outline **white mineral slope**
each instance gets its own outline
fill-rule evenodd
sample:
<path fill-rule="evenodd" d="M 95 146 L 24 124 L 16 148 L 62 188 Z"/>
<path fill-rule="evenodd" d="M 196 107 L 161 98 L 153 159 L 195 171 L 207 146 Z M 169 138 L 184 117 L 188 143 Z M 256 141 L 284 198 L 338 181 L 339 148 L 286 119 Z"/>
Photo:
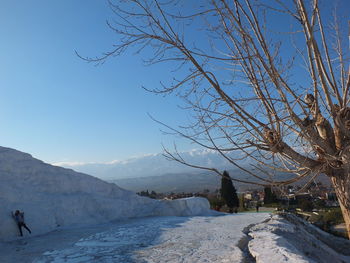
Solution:
<path fill-rule="evenodd" d="M 345 263 L 350 262 L 350 241 L 346 240 L 342 238 L 338 238 L 322 231 L 309 223 L 291 214 L 286 214 L 282 216 L 276 214 L 269 220 L 251 227 L 249 234 L 253 239 L 249 242 L 248 247 L 250 252 L 255 259 L 257 263 L 275 262 L 306 263 Z"/>
<path fill-rule="evenodd" d="M 14 221 L 11 216 L 11 211 L 18 209 L 25 212 L 26 222 L 34 235 L 45 233 L 64 226 L 94 224 L 108 222 L 112 220 L 148 216 L 185 216 L 206 214 L 210 213 L 208 200 L 201 198 L 191 198 L 172 201 L 162 201 L 141 197 L 114 184 L 105 182 L 97 178 L 68 169 L 50 165 L 34 158 L 30 155 L 10 148 L 0 147 L 0 240 L 4 241 L 14 239 L 19 235 Z"/>
<path fill-rule="evenodd" d="M 80 239 L 76 243 L 68 245 L 60 249 L 54 249 L 47 247 L 47 251 L 32 257 L 31 262 L 39 263 L 54 262 L 66 262 L 70 263 L 81 262 L 98 263 L 96 262 L 151 263 L 195 263 L 219 263 L 244 262 L 246 256 L 239 247 L 240 240 L 245 237 L 243 231 L 248 225 L 258 223 L 270 217 L 268 213 L 244 213 L 232 215 L 189 217 L 151 217 L 139 219 L 134 219 L 116 224 L 109 229 Z M 28 239 L 29 245 L 22 246 L 22 253 L 29 254 L 35 243 Z M 19 262 L 18 261 L 6 260 L 4 255 L 5 263 Z"/>

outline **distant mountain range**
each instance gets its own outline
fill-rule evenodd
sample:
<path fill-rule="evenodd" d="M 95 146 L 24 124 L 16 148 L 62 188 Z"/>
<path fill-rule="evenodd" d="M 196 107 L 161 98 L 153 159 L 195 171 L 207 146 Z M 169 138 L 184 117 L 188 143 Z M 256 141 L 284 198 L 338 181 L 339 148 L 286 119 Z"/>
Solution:
<path fill-rule="evenodd" d="M 148 190 L 151 191 L 155 191 L 158 193 L 183 193 L 181 192 L 190 193 L 202 192 L 202 191 L 207 189 L 213 192 L 221 187 L 221 177 L 215 174 L 210 172 L 197 171 L 192 173 L 166 174 L 159 176 L 154 176 L 134 178 L 126 178 L 111 180 L 108 182 L 112 182 L 125 189 L 137 192 Z M 238 192 L 243 192 L 247 190 L 262 188 L 261 186 L 233 181 L 233 183 Z M 252 178 L 239 169 L 235 169 L 233 170 L 228 170 L 231 177 L 237 179 L 241 179 L 249 181 L 254 181 Z M 324 185 L 329 186 L 330 184 L 329 178 L 324 175 L 320 175 L 316 181 L 320 182 Z M 293 175 L 277 174 L 274 179 L 277 180 L 289 179 L 293 177 Z M 302 185 L 306 183 L 305 180 L 294 183 L 297 185 Z"/>
<path fill-rule="evenodd" d="M 85 163 L 81 164 L 59 163 L 53 164 L 56 165 L 68 168 L 84 173 L 92 175 L 105 180 L 113 180 L 125 178 L 133 178 L 155 176 L 159 176 L 170 173 L 174 174 L 199 172 L 198 170 L 179 163 L 175 161 L 168 160 L 161 154 L 155 154 L 151 155 L 147 155 L 140 157 L 136 157 L 121 161 L 113 161 L 109 163 Z M 181 156 L 190 163 L 197 165 L 217 168 L 222 170 L 232 168 L 232 165 L 217 152 L 208 150 L 193 150 L 191 151 L 181 153 Z"/>
<path fill-rule="evenodd" d="M 134 178 L 126 178 L 113 180 L 109 181 L 115 183 L 122 188 L 136 192 L 145 191 L 145 190 L 154 191 L 158 193 L 183 193 L 181 192 L 189 193 L 193 193 L 200 192 L 207 189 L 212 192 L 221 187 L 221 178 L 216 174 L 209 172 L 196 171 L 191 173 L 172 173 L 166 174 L 159 176 L 154 176 Z M 239 191 L 243 191 L 249 188 L 250 189 L 256 188 L 258 187 L 250 184 L 245 184 L 234 182 L 235 187 Z M 242 173 L 239 169 L 234 171 L 230 171 L 230 175 L 236 174 L 240 178 L 242 177 Z"/>
<path fill-rule="evenodd" d="M 215 174 L 210 172 L 189 167 L 175 161 L 169 161 L 161 154 L 155 154 L 137 157 L 121 161 L 115 161 L 108 163 L 95 163 L 79 164 L 59 163 L 55 164 L 80 172 L 92 175 L 102 179 L 106 181 L 115 183 L 122 188 L 136 192 L 146 190 L 166 193 L 191 192 L 203 191 L 205 189 L 214 190 L 220 188 L 220 177 Z M 249 181 L 254 181 L 254 178 L 243 171 L 236 168 L 225 159 L 218 152 L 207 150 L 194 150 L 181 153 L 181 156 L 188 162 L 196 165 L 216 168 L 222 170 L 228 170 L 232 178 Z M 233 182 L 238 191 L 244 191 L 248 189 L 257 188 L 257 185 Z M 260 176 L 265 177 L 260 171 L 252 170 L 247 159 L 244 159 L 238 163 Z M 276 180 L 291 179 L 294 175 L 289 175 L 277 173 L 274 179 Z M 328 179 L 321 177 L 323 182 L 327 184 Z M 238 158 L 240 153 L 235 153 L 235 157 Z"/>

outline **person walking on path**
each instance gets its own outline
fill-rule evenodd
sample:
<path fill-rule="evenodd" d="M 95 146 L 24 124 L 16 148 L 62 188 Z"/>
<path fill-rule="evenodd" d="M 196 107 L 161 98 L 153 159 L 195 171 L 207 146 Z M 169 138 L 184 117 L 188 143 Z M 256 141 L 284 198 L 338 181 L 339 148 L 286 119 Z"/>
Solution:
<path fill-rule="evenodd" d="M 260 204 L 261 203 L 257 202 L 256 207 L 256 212 L 259 212 Z"/>
<path fill-rule="evenodd" d="M 19 210 L 16 210 L 14 214 L 13 213 L 12 211 L 12 216 L 16 222 L 19 229 L 20 235 L 21 236 L 23 236 L 22 227 L 24 227 L 31 235 L 31 230 L 27 227 L 24 221 L 24 212 L 20 212 Z"/>

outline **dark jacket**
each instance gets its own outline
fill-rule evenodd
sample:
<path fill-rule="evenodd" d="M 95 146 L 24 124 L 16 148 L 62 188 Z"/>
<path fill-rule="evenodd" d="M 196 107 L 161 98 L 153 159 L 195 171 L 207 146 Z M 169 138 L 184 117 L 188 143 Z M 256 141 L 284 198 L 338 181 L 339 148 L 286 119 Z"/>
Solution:
<path fill-rule="evenodd" d="M 20 213 L 16 215 L 17 214 L 13 214 L 14 220 L 18 223 L 24 223 L 24 214 L 23 212 L 21 213 L 20 211 Z"/>

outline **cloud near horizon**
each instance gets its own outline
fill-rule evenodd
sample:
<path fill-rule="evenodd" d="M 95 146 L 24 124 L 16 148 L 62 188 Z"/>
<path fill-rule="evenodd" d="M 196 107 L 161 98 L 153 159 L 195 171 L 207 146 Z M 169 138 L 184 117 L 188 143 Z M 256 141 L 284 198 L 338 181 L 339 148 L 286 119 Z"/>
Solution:
<path fill-rule="evenodd" d="M 125 164 L 130 162 L 130 161 L 138 159 L 147 157 L 151 157 L 163 154 L 161 153 L 149 153 L 151 154 L 147 154 L 132 156 L 128 158 L 121 160 L 115 160 L 104 162 L 86 162 L 66 161 L 56 162 L 50 163 L 51 165 L 60 166 L 76 167 L 88 165 L 106 165 L 121 164 Z M 214 150 L 202 149 L 190 149 L 192 150 L 180 152 L 180 154 L 188 154 L 193 157 L 193 156 L 198 155 L 203 155 L 216 152 Z"/>
<path fill-rule="evenodd" d="M 104 165 L 121 164 L 126 163 L 131 160 L 136 159 L 152 156 L 155 156 L 159 154 L 145 154 L 143 155 L 134 156 L 123 160 L 114 160 L 106 162 L 72 162 L 66 161 L 50 163 L 51 165 L 60 166 L 76 166 L 93 165 Z"/>

